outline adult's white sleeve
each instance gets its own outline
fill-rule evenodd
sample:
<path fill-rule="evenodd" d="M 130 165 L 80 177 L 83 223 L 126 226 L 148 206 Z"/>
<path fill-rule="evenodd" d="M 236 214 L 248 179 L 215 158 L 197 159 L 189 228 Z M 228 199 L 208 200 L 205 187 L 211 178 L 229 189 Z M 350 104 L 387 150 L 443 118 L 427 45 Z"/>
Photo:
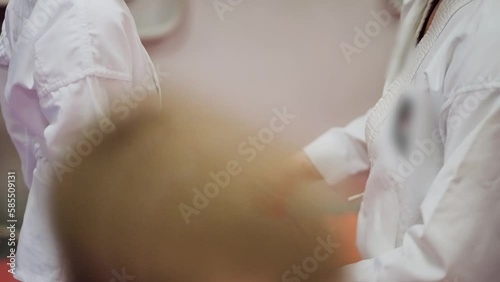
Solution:
<path fill-rule="evenodd" d="M 369 169 L 369 160 L 365 138 L 366 115 L 357 118 L 344 127 L 337 127 L 329 130 L 304 148 L 305 153 L 310 159 L 313 164 L 324 178 L 329 185 L 334 185 L 351 176 Z"/>

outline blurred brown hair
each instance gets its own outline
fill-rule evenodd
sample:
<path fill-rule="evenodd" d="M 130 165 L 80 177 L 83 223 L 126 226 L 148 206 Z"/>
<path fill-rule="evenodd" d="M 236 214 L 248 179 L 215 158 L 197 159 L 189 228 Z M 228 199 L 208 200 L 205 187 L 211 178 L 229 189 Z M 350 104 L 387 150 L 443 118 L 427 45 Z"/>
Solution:
<path fill-rule="evenodd" d="M 282 217 L 274 217 L 266 212 L 267 204 L 279 198 L 272 180 L 273 173 L 293 150 L 276 139 L 250 163 L 236 149 L 253 131 L 234 119 L 186 100 L 173 100 L 160 116 L 153 115 L 125 124 L 117 124 L 115 132 L 106 138 L 82 164 L 56 187 L 54 197 L 54 211 L 56 227 L 71 273 L 71 282 L 113 281 L 113 270 L 121 274 L 123 270 L 136 282 L 165 281 L 180 282 L 297 281 L 301 280 L 284 280 L 283 274 L 294 265 L 301 265 L 304 259 L 313 256 L 319 238 L 326 238 L 331 235 L 321 216 L 321 211 L 309 201 L 300 199 L 295 201 L 298 212 Z M 228 185 L 212 198 L 204 209 L 197 209 L 197 214 L 190 214 L 189 219 L 180 210 L 181 202 L 193 208 L 194 188 L 202 191 L 206 184 L 214 181 L 208 174 L 227 170 L 228 162 L 239 165 L 240 173 L 231 177 Z M 318 262 L 318 269 L 308 275 L 308 281 L 321 281 L 332 274 L 335 257 L 339 254 L 333 253 L 323 262 Z"/>

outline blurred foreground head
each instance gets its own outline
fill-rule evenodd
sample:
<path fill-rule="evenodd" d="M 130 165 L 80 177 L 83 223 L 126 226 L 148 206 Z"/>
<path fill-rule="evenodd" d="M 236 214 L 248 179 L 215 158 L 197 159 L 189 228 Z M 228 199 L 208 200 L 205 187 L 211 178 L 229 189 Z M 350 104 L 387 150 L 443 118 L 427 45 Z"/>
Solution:
<path fill-rule="evenodd" d="M 152 116 L 126 124 L 117 125 L 117 130 L 106 138 L 82 164 L 55 189 L 54 200 L 56 229 L 71 271 L 71 282 L 114 281 L 155 282 L 159 281 L 186 282 L 226 282 L 323 281 L 328 277 L 332 281 L 333 264 L 338 255 L 334 237 L 321 217 L 324 213 L 304 197 L 289 201 L 287 216 L 273 216 L 270 206 L 280 199 L 280 187 L 276 187 L 272 176 L 291 151 L 276 137 L 251 155 L 248 137 L 259 133 L 224 115 L 185 101 L 171 101 L 161 116 Z"/>

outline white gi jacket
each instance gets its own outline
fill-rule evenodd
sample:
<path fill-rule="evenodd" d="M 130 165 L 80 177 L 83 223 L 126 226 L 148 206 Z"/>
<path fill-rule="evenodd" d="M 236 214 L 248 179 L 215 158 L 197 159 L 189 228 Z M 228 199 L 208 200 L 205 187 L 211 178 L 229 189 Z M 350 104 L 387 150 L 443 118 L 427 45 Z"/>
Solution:
<path fill-rule="evenodd" d="M 50 222 L 48 200 L 51 182 L 60 179 L 69 172 L 102 141 L 102 137 L 112 131 L 114 125 L 107 117 L 114 115 L 122 119 L 131 118 L 139 108 L 160 107 L 160 91 L 158 78 L 150 59 L 139 39 L 133 19 L 123 0 L 11 0 L 8 6 L 2 34 L 0 40 L 0 64 L 8 68 L 8 76 L 5 91 L 1 96 L 0 100 L 7 129 L 21 158 L 24 178 L 30 191 L 17 251 L 16 278 L 22 281 L 35 282 L 55 282 L 64 280 L 64 263 L 59 259 Z M 92 122 L 100 122 L 97 128 L 87 128 Z"/>
<path fill-rule="evenodd" d="M 404 3 L 400 34 L 382 98 L 366 115 L 357 119 L 345 127 L 332 129 L 306 147 L 305 151 L 327 182 L 334 184 L 358 172 L 370 170 L 359 216 L 357 242 L 363 261 L 344 268 L 349 281 L 375 282 L 413 282 L 447 281 L 460 282 L 499 281 L 500 271 L 500 148 L 500 0 L 444 0 L 438 10 L 430 29 L 418 45 L 416 40 L 429 8 L 428 1 L 411 0 Z"/>

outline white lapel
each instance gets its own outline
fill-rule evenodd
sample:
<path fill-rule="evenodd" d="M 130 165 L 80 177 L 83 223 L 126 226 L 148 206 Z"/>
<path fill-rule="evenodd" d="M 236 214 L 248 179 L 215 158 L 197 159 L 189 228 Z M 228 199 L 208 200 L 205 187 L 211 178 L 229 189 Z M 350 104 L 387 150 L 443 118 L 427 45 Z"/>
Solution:
<path fill-rule="evenodd" d="M 376 104 L 371 110 L 368 115 L 366 129 L 366 138 L 368 149 L 371 155 L 374 140 L 377 136 L 382 125 L 395 105 L 402 92 L 413 80 L 415 75 L 421 64 L 439 36 L 442 32 L 453 15 L 461 8 L 474 0 L 443 0 L 428 31 L 417 46 L 414 47 L 420 30 L 423 26 L 424 20 L 429 11 L 429 1 L 419 0 L 415 0 L 402 9 L 405 19 L 405 25 L 402 26 L 399 32 L 399 39 L 397 43 L 389 70 L 382 98 Z"/>

